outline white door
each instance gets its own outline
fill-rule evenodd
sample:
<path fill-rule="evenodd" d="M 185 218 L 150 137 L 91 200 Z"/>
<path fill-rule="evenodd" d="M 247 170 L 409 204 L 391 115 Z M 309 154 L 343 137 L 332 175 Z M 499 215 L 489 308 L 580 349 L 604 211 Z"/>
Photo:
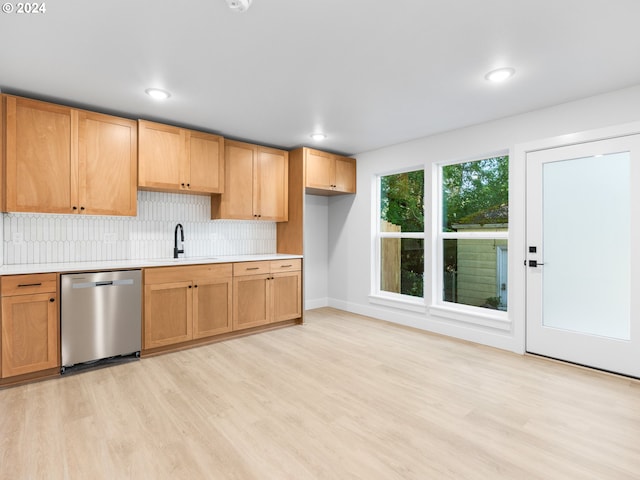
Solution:
<path fill-rule="evenodd" d="M 527 153 L 527 292 L 526 349 L 530 352 L 640 378 L 640 134 Z"/>

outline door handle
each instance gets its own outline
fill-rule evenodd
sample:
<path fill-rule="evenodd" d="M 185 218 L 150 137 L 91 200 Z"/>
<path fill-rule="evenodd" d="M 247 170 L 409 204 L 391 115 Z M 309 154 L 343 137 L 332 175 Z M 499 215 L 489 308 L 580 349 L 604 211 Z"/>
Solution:
<path fill-rule="evenodd" d="M 535 268 L 539 266 L 543 266 L 544 264 L 545 263 L 541 263 L 535 260 L 529 260 L 528 262 L 528 266 L 531 267 Z"/>

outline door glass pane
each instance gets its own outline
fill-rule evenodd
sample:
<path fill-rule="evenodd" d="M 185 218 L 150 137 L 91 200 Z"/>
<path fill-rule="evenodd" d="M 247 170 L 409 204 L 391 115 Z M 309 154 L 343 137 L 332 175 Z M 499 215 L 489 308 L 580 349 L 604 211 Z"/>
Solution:
<path fill-rule="evenodd" d="M 507 239 L 445 239 L 443 247 L 443 301 L 492 309 L 507 310 L 507 293 L 508 289 L 507 272 Z"/>
<path fill-rule="evenodd" d="M 630 339 L 630 156 L 628 152 L 617 153 L 548 163 L 543 166 L 543 244 L 544 266 L 539 267 L 543 277 L 543 326 L 620 339 Z"/>
<path fill-rule="evenodd" d="M 380 264 L 381 269 L 380 276 L 380 290 L 418 297 L 423 297 L 424 251 L 424 239 L 398 238 L 382 238 L 380 248 L 381 259 Z"/>

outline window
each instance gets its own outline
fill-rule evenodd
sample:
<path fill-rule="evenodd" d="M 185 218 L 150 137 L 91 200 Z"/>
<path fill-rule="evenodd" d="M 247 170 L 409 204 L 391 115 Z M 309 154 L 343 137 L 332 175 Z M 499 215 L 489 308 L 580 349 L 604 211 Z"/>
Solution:
<path fill-rule="evenodd" d="M 375 294 L 388 297 L 423 299 L 424 295 L 424 170 L 415 170 L 378 177 L 378 189 L 376 243 L 376 285 L 374 289 Z"/>
<path fill-rule="evenodd" d="M 442 207 L 438 232 L 438 253 L 440 298 L 435 300 L 437 304 L 446 302 L 490 309 L 506 310 L 508 286 L 507 278 L 508 224 L 508 156 L 501 156 L 440 167 L 441 191 L 440 199 Z"/>

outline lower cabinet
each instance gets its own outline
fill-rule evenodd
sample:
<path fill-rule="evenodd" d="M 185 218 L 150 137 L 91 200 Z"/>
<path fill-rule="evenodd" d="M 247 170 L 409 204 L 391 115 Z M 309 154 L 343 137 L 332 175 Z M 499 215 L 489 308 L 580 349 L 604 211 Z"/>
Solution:
<path fill-rule="evenodd" d="M 143 350 L 161 349 L 215 336 L 235 331 L 302 318 L 302 259 L 285 259 L 234 263 L 144 268 L 144 291 Z M 9 275 L 0 277 L 0 386 L 17 383 L 58 373 L 60 366 L 60 333 L 58 273 L 25 275 Z"/>
<path fill-rule="evenodd" d="M 45 274 L 5 276 L 0 279 L 1 307 L 1 378 L 7 378 L 52 369 L 60 366 L 59 349 L 59 327 L 57 281 L 57 273 Z"/>
<path fill-rule="evenodd" d="M 292 319 L 300 318 L 302 313 L 301 263 L 300 259 L 234 263 L 233 265 L 234 279 L 233 324 L 234 331 Z"/>
<path fill-rule="evenodd" d="M 259 261 L 220 264 L 148 268 L 144 272 L 144 317 L 143 350 L 166 347 L 221 334 L 293 319 L 302 318 L 302 275 L 300 258 L 285 260 Z"/>
<path fill-rule="evenodd" d="M 144 279 L 144 326 L 143 349 L 149 349 L 171 345 L 231 331 L 232 271 L 232 264 L 212 264 L 208 265 L 150 268 L 145 270 Z"/>
<path fill-rule="evenodd" d="M 222 279 L 203 279 L 198 281 L 194 292 L 197 293 L 194 298 L 193 337 L 198 338 L 207 337 L 230 331 L 232 327 L 231 316 L 232 304 L 231 306 L 232 296 L 231 265 L 226 265 L 225 270 L 230 275 Z"/>
<path fill-rule="evenodd" d="M 277 322 L 299 318 L 301 317 L 302 313 L 301 297 L 302 291 L 301 285 L 302 281 L 301 271 L 298 269 L 297 271 L 272 273 L 271 284 L 272 318 L 272 322 Z"/>

